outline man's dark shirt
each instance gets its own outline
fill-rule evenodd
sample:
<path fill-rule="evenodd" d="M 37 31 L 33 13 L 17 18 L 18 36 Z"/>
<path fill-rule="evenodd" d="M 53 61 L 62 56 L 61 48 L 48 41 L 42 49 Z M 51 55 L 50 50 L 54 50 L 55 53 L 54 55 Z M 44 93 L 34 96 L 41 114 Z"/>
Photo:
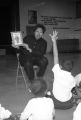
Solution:
<path fill-rule="evenodd" d="M 33 50 L 32 51 L 31 53 L 27 50 L 25 49 L 27 48 L 21 47 L 20 48 L 19 53 L 20 51 L 20 56 L 24 57 L 25 56 L 30 56 L 28 57 L 37 56 L 35 57 L 39 56 L 39 57 L 43 56 L 46 52 L 47 46 L 47 42 L 42 38 L 41 38 L 38 40 L 36 40 L 34 36 L 26 36 L 23 40 L 24 43 L 28 44 L 29 48 Z"/>

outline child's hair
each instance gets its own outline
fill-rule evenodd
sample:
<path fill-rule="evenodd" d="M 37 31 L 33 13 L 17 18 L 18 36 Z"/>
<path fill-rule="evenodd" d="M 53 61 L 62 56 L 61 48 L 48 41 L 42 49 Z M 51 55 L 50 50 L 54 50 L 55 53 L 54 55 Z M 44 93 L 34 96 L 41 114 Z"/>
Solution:
<path fill-rule="evenodd" d="M 69 72 L 71 72 L 71 71 L 73 67 L 73 61 L 71 60 L 62 60 L 61 65 L 63 70 L 65 70 Z"/>

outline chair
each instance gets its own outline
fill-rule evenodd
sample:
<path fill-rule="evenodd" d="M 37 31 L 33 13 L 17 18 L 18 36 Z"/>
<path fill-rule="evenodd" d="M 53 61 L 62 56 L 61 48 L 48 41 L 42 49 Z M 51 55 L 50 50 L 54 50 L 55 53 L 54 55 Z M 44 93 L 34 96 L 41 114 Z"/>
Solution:
<path fill-rule="evenodd" d="M 36 65 L 33 66 L 35 78 L 35 79 L 39 78 L 37 77 L 37 73 L 39 69 L 40 68 Z"/>
<path fill-rule="evenodd" d="M 23 78 L 25 85 L 26 89 L 27 87 L 27 85 L 24 73 L 23 68 L 20 63 L 19 58 L 19 53 L 17 53 L 17 57 L 18 63 L 17 69 L 16 82 L 16 89 L 18 85 L 17 86 L 19 78 Z M 21 71 L 21 75 L 20 73 Z"/>

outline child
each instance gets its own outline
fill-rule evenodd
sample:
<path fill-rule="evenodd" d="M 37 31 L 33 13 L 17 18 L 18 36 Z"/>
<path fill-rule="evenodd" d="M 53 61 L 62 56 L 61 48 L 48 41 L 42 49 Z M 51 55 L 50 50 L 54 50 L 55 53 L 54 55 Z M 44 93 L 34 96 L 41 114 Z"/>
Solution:
<path fill-rule="evenodd" d="M 80 102 L 73 113 L 73 120 L 81 120 L 81 102 Z"/>
<path fill-rule="evenodd" d="M 81 73 L 80 73 L 75 76 L 76 82 L 78 87 L 81 87 Z"/>
<path fill-rule="evenodd" d="M 62 67 L 62 69 L 59 64 L 58 52 L 56 40 L 58 39 L 57 34 L 59 34 L 55 31 L 53 31 L 53 35 L 49 34 L 50 38 L 51 37 L 53 44 L 53 48 L 54 62 L 54 66 L 52 70 L 54 74 L 53 91 L 52 89 L 53 95 L 53 96 L 55 108 L 60 109 L 68 109 L 72 107 L 73 107 L 73 99 L 74 101 L 71 90 L 76 86 L 76 82 L 74 77 L 72 75 L 70 71 L 71 71 L 72 67 L 72 65 L 70 68 L 70 63 L 71 65 L 70 61 L 67 60 Z"/>
<path fill-rule="evenodd" d="M 35 83 L 32 83 L 32 89 L 31 89 L 33 94 L 35 95 L 35 98 L 32 98 L 28 103 L 22 113 L 21 112 L 20 120 L 54 120 L 55 114 L 54 104 L 52 99 L 49 97 L 45 97 L 45 96 L 47 93 L 47 88 L 46 83 L 42 80 L 41 79 L 40 82 L 41 84 L 41 80 L 43 84 L 43 87 L 41 86 L 42 84 L 39 85 L 39 87 L 40 85 L 39 90 L 38 87 L 37 83 L 39 84 L 37 79 L 37 82 L 36 83 L 36 80 Z"/>

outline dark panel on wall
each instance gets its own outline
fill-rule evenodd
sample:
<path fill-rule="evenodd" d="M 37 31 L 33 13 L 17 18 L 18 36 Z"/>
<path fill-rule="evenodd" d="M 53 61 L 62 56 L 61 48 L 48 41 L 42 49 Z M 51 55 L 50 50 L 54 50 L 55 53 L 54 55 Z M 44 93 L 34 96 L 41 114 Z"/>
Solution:
<path fill-rule="evenodd" d="M 10 23 L 10 12 L 8 11 L 10 11 L 9 7 L 0 7 L 0 45 L 7 44 L 9 44 L 9 40 L 7 39 L 9 39 L 9 35 Z"/>
<path fill-rule="evenodd" d="M 80 52 L 79 47 L 79 40 L 77 39 L 60 39 L 62 40 L 57 40 L 57 45 L 59 54 L 60 53 L 67 53 Z M 53 47 L 51 50 L 51 54 L 53 51 Z"/>
<path fill-rule="evenodd" d="M 6 52 L 9 53 L 14 51 L 14 50 L 11 46 L 11 40 L 12 42 L 10 33 L 11 31 L 20 30 L 20 23 L 19 8 L 19 0 L 15 0 L 13 1 L 8 4 L 5 3 L 0 5 L 0 49 L 6 49 Z"/>
<path fill-rule="evenodd" d="M 57 41 L 58 49 L 59 52 L 75 52 L 79 51 L 79 40 L 77 39 L 67 39 L 63 40 L 64 39 L 60 40 Z"/>
<path fill-rule="evenodd" d="M 76 18 L 81 18 L 81 1 L 77 1 L 76 4 Z"/>

